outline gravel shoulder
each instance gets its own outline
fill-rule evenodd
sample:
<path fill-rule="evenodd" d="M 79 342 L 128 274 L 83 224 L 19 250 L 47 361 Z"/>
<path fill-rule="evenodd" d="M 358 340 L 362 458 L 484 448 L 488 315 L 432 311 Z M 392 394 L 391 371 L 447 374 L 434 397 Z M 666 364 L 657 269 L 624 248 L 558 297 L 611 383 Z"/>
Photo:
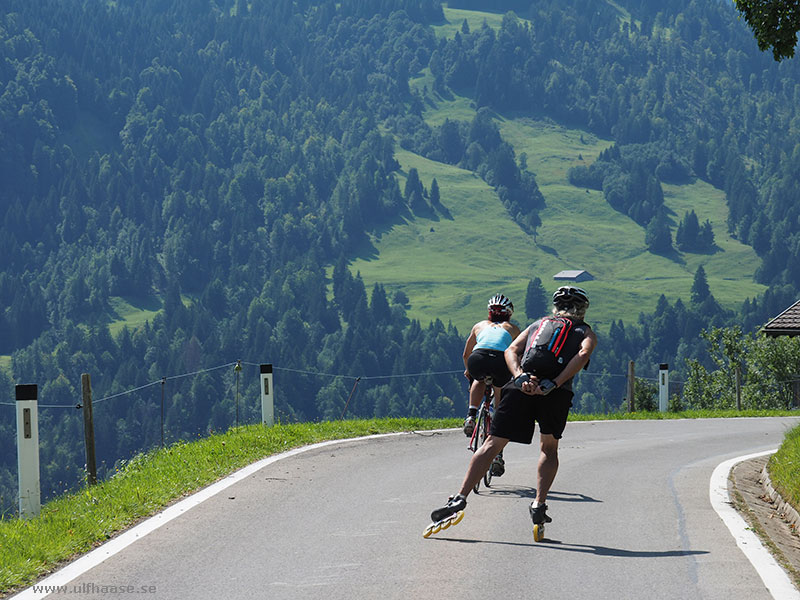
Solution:
<path fill-rule="evenodd" d="M 796 586 L 800 589 L 800 536 L 791 520 L 792 517 L 781 508 L 781 502 L 773 500 L 768 491 L 763 471 L 769 456 L 764 456 L 739 463 L 732 469 L 729 481 L 729 487 L 734 505 L 772 553 L 775 558 L 789 574 Z"/>

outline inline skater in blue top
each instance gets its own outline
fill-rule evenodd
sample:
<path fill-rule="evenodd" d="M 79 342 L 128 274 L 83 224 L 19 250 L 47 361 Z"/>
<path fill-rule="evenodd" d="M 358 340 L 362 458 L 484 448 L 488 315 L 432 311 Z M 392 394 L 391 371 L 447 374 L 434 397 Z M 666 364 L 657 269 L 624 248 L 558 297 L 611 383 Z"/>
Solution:
<path fill-rule="evenodd" d="M 491 376 L 495 394 L 495 404 L 500 401 L 500 389 L 512 378 L 503 353 L 520 333 L 519 327 L 509 321 L 513 313 L 513 303 L 505 295 L 497 294 L 488 301 L 488 318 L 475 324 L 466 342 L 463 354 L 465 369 L 465 376 L 471 381 L 469 397 L 469 406 L 463 429 L 466 436 L 470 437 L 474 430 L 477 413 L 485 390 L 485 377 Z M 498 455 L 492 466 L 492 475 L 501 476 L 505 470 L 502 455 Z"/>

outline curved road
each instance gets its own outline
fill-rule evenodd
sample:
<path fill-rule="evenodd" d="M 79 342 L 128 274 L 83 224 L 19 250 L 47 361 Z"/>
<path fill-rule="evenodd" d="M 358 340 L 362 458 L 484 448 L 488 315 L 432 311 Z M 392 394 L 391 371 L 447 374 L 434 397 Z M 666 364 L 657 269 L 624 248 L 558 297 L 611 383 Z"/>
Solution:
<path fill-rule="evenodd" d="M 726 459 L 779 447 L 786 430 L 800 422 L 800 418 L 767 418 L 569 423 L 561 447 L 561 467 L 548 503 L 553 522 L 547 526 L 545 542 L 533 542 L 527 506 L 534 493 L 536 448 L 512 444 L 505 451 L 507 474 L 493 482 L 492 489 L 470 497 L 463 522 L 426 540 L 421 537 L 431 511 L 458 489 L 469 455 L 461 431 L 412 433 L 326 445 L 273 461 L 148 534 L 130 532 L 139 540 L 66 583 L 64 590 L 46 597 L 92 598 L 120 596 L 153 599 L 203 599 L 236 598 L 347 600 L 453 598 L 649 599 L 770 600 L 772 596 L 710 503 L 709 482 L 715 467 Z"/>

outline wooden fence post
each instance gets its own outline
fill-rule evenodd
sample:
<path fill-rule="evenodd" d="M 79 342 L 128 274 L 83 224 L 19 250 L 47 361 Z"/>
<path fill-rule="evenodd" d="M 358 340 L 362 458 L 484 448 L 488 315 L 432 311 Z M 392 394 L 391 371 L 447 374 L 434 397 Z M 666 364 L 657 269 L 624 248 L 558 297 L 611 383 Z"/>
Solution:
<path fill-rule="evenodd" d="M 165 445 L 164 422 L 164 417 L 165 391 L 166 377 L 162 377 L 161 382 L 161 447 L 163 448 Z"/>
<path fill-rule="evenodd" d="M 737 411 L 741 411 L 741 406 L 742 388 L 742 378 L 741 365 L 737 364 L 735 368 L 735 385 L 736 407 Z"/>
<path fill-rule="evenodd" d="M 81 377 L 83 416 L 84 418 L 84 429 L 86 458 L 86 462 L 88 481 L 89 486 L 97 484 L 97 474 L 93 420 L 92 395 L 90 374 L 84 373 Z"/>
<path fill-rule="evenodd" d="M 631 360 L 628 365 L 627 394 L 629 412 L 635 412 L 635 400 L 634 396 L 635 390 L 635 363 Z"/>
<path fill-rule="evenodd" d="M 234 369 L 236 381 L 236 428 L 240 427 L 239 426 L 239 395 L 240 397 L 239 388 L 239 381 L 240 373 L 242 369 L 241 364 L 241 360 L 237 360 Z"/>

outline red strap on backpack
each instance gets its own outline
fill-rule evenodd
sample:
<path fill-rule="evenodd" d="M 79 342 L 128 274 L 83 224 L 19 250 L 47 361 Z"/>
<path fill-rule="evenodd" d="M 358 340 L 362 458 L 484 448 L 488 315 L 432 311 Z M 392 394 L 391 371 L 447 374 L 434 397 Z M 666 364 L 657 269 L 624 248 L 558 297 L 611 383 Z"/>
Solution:
<path fill-rule="evenodd" d="M 533 336 L 529 335 L 526 346 L 526 352 L 532 347 L 540 332 L 546 323 L 557 322 L 562 325 L 557 331 L 555 336 L 548 341 L 545 347 L 557 357 L 562 350 L 572 326 L 572 320 L 561 317 L 545 317 L 541 319 L 540 324 Z"/>

